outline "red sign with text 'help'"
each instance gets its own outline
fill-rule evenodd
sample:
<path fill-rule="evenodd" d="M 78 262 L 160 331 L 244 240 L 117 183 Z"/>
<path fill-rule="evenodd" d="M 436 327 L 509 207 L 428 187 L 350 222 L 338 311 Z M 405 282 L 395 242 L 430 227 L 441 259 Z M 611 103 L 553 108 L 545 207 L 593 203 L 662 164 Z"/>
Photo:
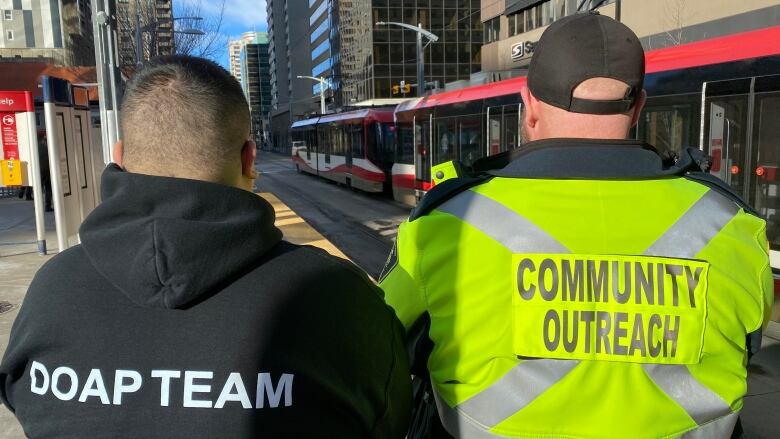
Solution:
<path fill-rule="evenodd" d="M 24 91 L 0 91 L 0 141 L 2 141 L 3 157 L 4 160 L 19 160 L 19 150 L 16 117 L 16 113 L 21 112 L 34 112 L 34 106 L 31 93 Z"/>
<path fill-rule="evenodd" d="M 34 111 L 32 95 L 30 92 L 22 91 L 0 91 L 0 112 L 30 112 Z"/>

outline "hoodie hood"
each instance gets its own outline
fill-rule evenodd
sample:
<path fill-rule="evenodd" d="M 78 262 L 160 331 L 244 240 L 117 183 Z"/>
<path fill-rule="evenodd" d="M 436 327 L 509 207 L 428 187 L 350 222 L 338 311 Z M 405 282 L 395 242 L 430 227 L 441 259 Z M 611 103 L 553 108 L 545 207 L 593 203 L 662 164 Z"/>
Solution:
<path fill-rule="evenodd" d="M 102 175 L 102 202 L 86 219 L 79 230 L 83 248 L 97 270 L 139 306 L 175 309 L 207 297 L 259 263 L 261 258 L 281 240 L 282 232 L 274 226 L 275 215 L 272 206 L 259 196 L 240 189 L 202 181 L 129 173 L 111 163 Z"/>

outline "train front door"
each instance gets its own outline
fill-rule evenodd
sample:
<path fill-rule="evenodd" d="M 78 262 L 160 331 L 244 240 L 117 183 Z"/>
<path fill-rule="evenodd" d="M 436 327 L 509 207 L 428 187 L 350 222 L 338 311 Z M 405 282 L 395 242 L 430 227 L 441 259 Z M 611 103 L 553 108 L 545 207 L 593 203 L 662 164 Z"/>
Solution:
<path fill-rule="evenodd" d="M 418 200 L 424 195 L 424 191 L 428 191 L 431 180 L 431 134 L 432 116 L 418 118 L 415 116 L 413 120 L 414 132 L 414 154 L 415 176 L 415 187 Z"/>
<path fill-rule="evenodd" d="M 768 76 L 706 83 L 705 92 L 704 145 L 713 162 L 710 172 L 725 181 L 745 200 L 767 219 L 767 235 L 770 243 L 772 266 L 776 274 L 780 273 L 780 75 Z"/>

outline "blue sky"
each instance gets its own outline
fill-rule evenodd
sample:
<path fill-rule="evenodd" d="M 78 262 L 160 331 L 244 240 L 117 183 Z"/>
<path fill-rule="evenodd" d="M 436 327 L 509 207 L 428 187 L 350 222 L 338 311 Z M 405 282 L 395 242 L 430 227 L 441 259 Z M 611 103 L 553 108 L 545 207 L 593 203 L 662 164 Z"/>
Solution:
<path fill-rule="evenodd" d="M 236 38 L 246 31 L 267 31 L 266 0 L 225 0 L 225 5 L 223 19 L 220 33 L 229 38 Z M 218 16 L 221 0 L 174 0 L 174 11 L 178 4 L 200 5 L 200 14 L 206 19 L 213 17 Z M 216 60 L 226 67 L 228 66 L 227 46 L 220 59 Z"/>

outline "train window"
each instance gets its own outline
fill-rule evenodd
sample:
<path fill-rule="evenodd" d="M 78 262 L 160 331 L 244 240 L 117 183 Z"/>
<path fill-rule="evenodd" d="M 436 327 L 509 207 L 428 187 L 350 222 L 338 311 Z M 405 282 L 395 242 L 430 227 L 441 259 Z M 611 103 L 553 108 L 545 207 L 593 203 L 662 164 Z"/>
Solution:
<path fill-rule="evenodd" d="M 767 218 L 767 235 L 770 245 L 774 250 L 780 246 L 780 183 L 780 126 L 777 122 L 780 118 L 780 90 L 769 93 L 758 93 L 755 100 L 754 133 L 754 143 L 755 159 L 752 171 L 755 175 L 754 198 L 752 202 L 754 207 Z"/>
<path fill-rule="evenodd" d="M 406 164 L 410 164 L 414 163 L 413 153 L 414 155 L 414 133 L 411 124 L 396 124 L 396 130 L 398 138 L 397 141 L 397 148 L 395 156 L 395 162 Z"/>
<path fill-rule="evenodd" d="M 494 155 L 500 153 L 502 150 L 502 113 L 501 108 L 490 108 L 491 111 L 488 124 L 489 148 L 489 154 Z"/>
<path fill-rule="evenodd" d="M 471 116 L 465 116 L 460 118 L 459 129 L 459 141 L 460 149 L 459 160 L 464 164 L 468 166 L 478 159 L 483 156 L 480 139 L 481 139 L 481 119 L 480 115 L 473 115 Z"/>
<path fill-rule="evenodd" d="M 518 136 L 519 132 L 519 118 L 517 110 L 517 106 L 512 106 L 515 111 L 511 112 L 507 111 L 508 107 L 505 110 L 503 116 L 503 127 L 504 135 L 503 133 L 502 151 L 512 150 L 519 146 Z"/>
<path fill-rule="evenodd" d="M 646 142 L 657 147 L 672 151 L 679 154 L 683 147 L 683 143 L 686 118 L 683 112 L 675 108 L 669 108 L 671 109 L 648 111 L 644 113 L 644 133 L 640 134 Z"/>
<path fill-rule="evenodd" d="M 457 117 L 446 117 L 435 120 L 436 131 L 434 140 L 435 146 L 433 160 L 434 165 L 457 159 L 457 140 L 458 128 Z"/>
<path fill-rule="evenodd" d="M 672 151 L 679 155 L 684 148 L 691 147 L 698 147 L 700 95 L 680 95 L 654 98 L 650 98 L 641 116 L 636 133 L 636 137 L 652 145 Z"/>
<path fill-rule="evenodd" d="M 351 125 L 350 128 L 349 135 L 351 138 L 351 145 L 352 157 L 357 158 L 363 158 L 365 154 L 363 134 L 363 129 L 362 125 Z"/>

